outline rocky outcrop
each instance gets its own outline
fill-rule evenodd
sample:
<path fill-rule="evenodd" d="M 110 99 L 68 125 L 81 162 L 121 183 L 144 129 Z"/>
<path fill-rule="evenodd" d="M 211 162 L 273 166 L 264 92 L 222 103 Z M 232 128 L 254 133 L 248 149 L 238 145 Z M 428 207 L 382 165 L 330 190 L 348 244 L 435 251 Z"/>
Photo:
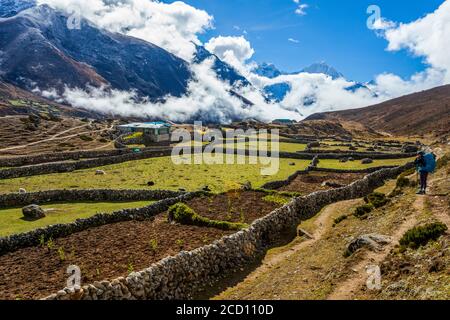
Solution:
<path fill-rule="evenodd" d="M 25 219 L 28 220 L 32 221 L 40 219 L 45 217 L 45 213 L 43 209 L 37 205 L 33 205 L 35 204 L 27 206 L 21 209 Z"/>

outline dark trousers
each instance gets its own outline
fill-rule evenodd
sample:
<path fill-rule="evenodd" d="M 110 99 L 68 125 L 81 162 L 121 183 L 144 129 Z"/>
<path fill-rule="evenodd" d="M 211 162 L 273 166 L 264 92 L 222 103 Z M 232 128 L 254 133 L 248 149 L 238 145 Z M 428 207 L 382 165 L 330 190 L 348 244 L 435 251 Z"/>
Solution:
<path fill-rule="evenodd" d="M 428 172 L 420 172 L 420 186 L 421 190 L 426 190 L 427 186 Z"/>

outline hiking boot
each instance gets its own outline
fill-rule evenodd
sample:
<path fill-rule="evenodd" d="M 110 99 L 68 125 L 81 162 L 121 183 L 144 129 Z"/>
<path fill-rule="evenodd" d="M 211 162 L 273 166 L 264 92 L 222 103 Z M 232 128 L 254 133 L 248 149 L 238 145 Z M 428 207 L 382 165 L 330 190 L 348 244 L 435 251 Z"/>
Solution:
<path fill-rule="evenodd" d="M 420 190 L 415 194 L 420 195 L 426 194 L 425 193 L 425 191 L 424 190 Z"/>

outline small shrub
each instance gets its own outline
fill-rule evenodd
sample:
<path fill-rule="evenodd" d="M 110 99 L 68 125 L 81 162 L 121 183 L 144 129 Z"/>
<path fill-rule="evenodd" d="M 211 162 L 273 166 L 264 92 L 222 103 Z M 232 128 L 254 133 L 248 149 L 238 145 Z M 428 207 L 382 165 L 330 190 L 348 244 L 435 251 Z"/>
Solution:
<path fill-rule="evenodd" d="M 338 217 L 339 218 L 334 219 L 334 223 L 333 227 L 335 227 L 335 226 L 348 218 L 348 215 L 342 215 Z"/>
<path fill-rule="evenodd" d="M 199 215 L 192 209 L 183 203 L 178 203 L 169 208 L 169 222 L 175 221 L 181 224 L 188 225 L 194 225 L 202 227 L 210 227 L 219 229 L 224 230 L 240 230 L 246 228 L 248 225 L 240 223 L 235 223 L 223 221 L 212 220 Z"/>
<path fill-rule="evenodd" d="M 125 140 L 135 139 L 139 138 L 143 136 L 143 133 L 141 132 L 138 132 L 134 133 L 130 135 L 123 138 Z"/>
<path fill-rule="evenodd" d="M 367 216 L 374 208 L 375 207 L 371 204 L 364 204 L 366 205 L 362 205 L 356 208 L 354 213 L 353 215 L 359 218 L 363 218 Z"/>
<path fill-rule="evenodd" d="M 176 245 L 180 247 L 181 248 L 185 247 L 184 246 L 184 241 L 179 239 L 180 240 L 176 240 Z"/>
<path fill-rule="evenodd" d="M 448 229 L 446 225 L 442 223 L 438 222 L 439 223 L 433 223 L 422 226 L 415 227 L 405 233 L 398 243 L 404 248 L 410 247 L 409 248 L 417 249 L 421 246 L 425 246 L 429 241 L 436 240 L 445 233 Z"/>
<path fill-rule="evenodd" d="M 158 243 L 157 240 L 153 239 L 152 239 L 149 244 L 150 246 L 150 248 L 152 252 L 156 252 L 158 247 Z"/>
<path fill-rule="evenodd" d="M 58 251 L 58 254 L 60 262 L 61 262 L 65 261 L 66 257 L 65 256 L 65 252 L 63 247 L 59 247 L 57 253 Z"/>
<path fill-rule="evenodd" d="M 54 245 L 53 239 L 51 238 L 47 241 L 47 245 L 48 251 L 51 251 L 53 249 Z"/>
<path fill-rule="evenodd" d="M 365 197 L 364 200 L 367 204 L 369 204 L 373 205 L 374 208 L 380 208 L 387 204 L 389 201 L 386 197 L 386 195 L 382 193 L 374 192 Z"/>
<path fill-rule="evenodd" d="M 129 274 L 133 273 L 134 271 L 134 266 L 132 262 L 129 262 L 127 266 L 127 270 Z"/>
<path fill-rule="evenodd" d="M 39 239 L 39 245 L 42 247 L 46 246 L 45 245 L 45 236 L 43 235 L 41 235 Z"/>
<path fill-rule="evenodd" d="M 264 197 L 263 200 L 267 202 L 271 202 L 280 205 L 285 205 L 290 202 L 291 199 L 281 195 L 277 194 L 272 194 Z"/>

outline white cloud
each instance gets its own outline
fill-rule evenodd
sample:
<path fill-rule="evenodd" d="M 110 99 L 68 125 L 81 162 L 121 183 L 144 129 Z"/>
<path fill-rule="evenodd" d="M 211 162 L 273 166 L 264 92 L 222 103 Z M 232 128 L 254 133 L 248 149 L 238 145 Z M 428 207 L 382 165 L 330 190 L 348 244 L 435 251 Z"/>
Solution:
<path fill-rule="evenodd" d="M 403 49 L 407 49 L 416 56 L 420 57 L 424 57 L 425 61 L 433 70 L 433 75 L 437 70 L 444 73 L 445 84 L 450 82 L 450 56 L 449 52 L 450 44 L 450 0 L 447 0 L 435 11 L 418 20 L 411 23 L 401 24 L 396 28 L 387 29 L 385 37 L 389 43 L 388 48 L 389 51 L 397 51 Z"/>
<path fill-rule="evenodd" d="M 300 41 L 296 39 L 292 38 L 289 38 L 288 41 L 294 43 L 298 44 Z"/>
<path fill-rule="evenodd" d="M 213 17 L 205 11 L 193 7 L 181 1 L 176 1 L 169 4 L 153 0 L 38 0 L 38 4 L 47 4 L 55 8 L 69 13 L 78 12 L 84 17 L 101 27 L 113 32 L 118 32 L 145 40 L 155 44 L 189 61 L 195 52 L 194 44 L 201 44 L 197 36 L 212 27 Z"/>
<path fill-rule="evenodd" d="M 252 57 L 255 52 L 250 43 L 242 36 L 235 37 L 229 36 L 227 37 L 221 36 L 214 38 L 210 39 L 208 43 L 205 44 L 205 48 L 212 53 L 216 55 L 222 60 L 226 62 L 234 67 L 242 73 L 245 73 L 245 63 Z"/>
<path fill-rule="evenodd" d="M 296 14 L 299 15 L 303 16 L 307 14 L 306 11 L 306 10 L 309 6 L 308 4 L 304 4 L 300 3 L 300 0 L 293 0 L 294 3 L 297 4 L 297 9 L 295 11 Z"/>
<path fill-rule="evenodd" d="M 90 90 L 72 89 L 67 88 L 63 96 L 64 100 L 76 107 L 83 108 L 103 113 L 124 116 L 143 116 L 157 118 L 165 118 L 175 121 L 186 121 L 200 118 L 204 121 L 225 122 L 246 118 L 256 118 L 266 121 L 270 121 L 282 115 L 283 116 L 299 120 L 301 116 L 297 113 L 283 109 L 279 106 L 266 103 L 258 92 L 252 88 L 245 88 L 244 94 L 258 103 L 251 108 L 244 105 L 241 100 L 229 94 L 231 87 L 227 84 L 219 80 L 211 67 L 213 62 L 212 59 L 191 67 L 197 78 L 189 83 L 187 95 L 181 98 L 173 97 L 167 97 L 165 103 L 152 103 L 148 101 L 141 101 L 133 92 L 127 92 L 116 90 L 108 90 L 104 88 L 90 88 Z"/>

